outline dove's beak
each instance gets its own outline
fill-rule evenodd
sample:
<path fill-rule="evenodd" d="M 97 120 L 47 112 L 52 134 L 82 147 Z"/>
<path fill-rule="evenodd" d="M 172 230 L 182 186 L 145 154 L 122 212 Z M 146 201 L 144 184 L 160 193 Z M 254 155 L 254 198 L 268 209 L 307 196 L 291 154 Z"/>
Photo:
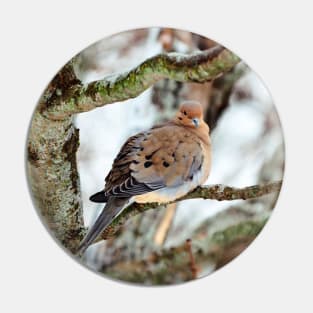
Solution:
<path fill-rule="evenodd" d="M 193 118 L 192 121 L 196 128 L 199 126 L 199 119 L 197 118 Z"/>

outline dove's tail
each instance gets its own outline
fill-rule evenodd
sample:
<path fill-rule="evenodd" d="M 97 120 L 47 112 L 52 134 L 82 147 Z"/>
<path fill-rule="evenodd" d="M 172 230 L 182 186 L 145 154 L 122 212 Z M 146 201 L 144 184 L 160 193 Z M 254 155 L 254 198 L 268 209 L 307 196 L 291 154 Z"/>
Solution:
<path fill-rule="evenodd" d="M 101 213 L 96 220 L 96 222 L 92 225 L 87 234 L 83 239 L 80 244 L 76 251 L 76 255 L 82 255 L 93 241 L 99 236 L 112 221 L 124 208 L 129 199 L 127 198 L 115 198 L 111 197 L 104 208 Z"/>

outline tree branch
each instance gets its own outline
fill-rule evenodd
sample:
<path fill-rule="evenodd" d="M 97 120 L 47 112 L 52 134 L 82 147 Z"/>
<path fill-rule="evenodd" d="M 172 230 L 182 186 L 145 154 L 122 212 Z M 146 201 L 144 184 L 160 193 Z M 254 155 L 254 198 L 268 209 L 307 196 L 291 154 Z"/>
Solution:
<path fill-rule="evenodd" d="M 187 251 L 185 242 L 174 247 L 162 249 L 154 252 L 146 258 L 139 260 L 120 261 L 103 267 L 102 272 L 111 277 L 119 280 L 148 285 L 166 285 L 195 279 L 195 274 L 199 278 L 207 275 L 208 264 L 212 265 L 212 271 L 221 267 L 229 262 L 238 255 L 252 242 L 262 229 L 268 218 L 253 220 L 247 220 L 234 225 L 229 226 L 224 229 L 215 232 L 210 236 L 195 236 L 192 240 L 192 245 Z"/>
<path fill-rule="evenodd" d="M 106 77 L 102 80 L 97 81 L 84 85 L 75 79 L 71 80 L 71 84 L 66 84 L 65 88 L 59 86 L 49 98 L 45 105 L 41 106 L 42 112 L 46 117 L 57 120 L 64 119 L 70 115 L 91 110 L 97 107 L 107 104 L 125 100 L 136 97 L 159 80 L 166 78 L 182 82 L 196 82 L 200 83 L 212 80 L 220 76 L 234 67 L 240 60 L 238 57 L 228 50 L 221 46 L 216 46 L 211 49 L 187 55 L 176 53 L 170 53 L 160 54 L 148 59 L 135 68 L 122 74 L 113 75 Z M 70 66 L 76 61 L 74 61 L 64 68 L 65 73 L 65 77 L 72 76 L 68 74 Z"/>
<path fill-rule="evenodd" d="M 274 192 L 279 192 L 283 181 L 278 181 L 262 185 L 256 185 L 243 188 L 238 188 L 226 186 L 219 184 L 207 186 L 201 186 L 192 191 L 185 196 L 172 202 L 162 204 L 156 203 L 135 203 L 125 208 L 121 214 L 117 216 L 101 235 L 102 239 L 112 238 L 126 221 L 131 217 L 151 209 L 156 209 L 164 206 L 170 203 L 178 202 L 183 200 L 200 198 L 203 199 L 208 199 L 221 201 L 232 200 L 236 200 L 240 199 L 244 200 L 257 198 Z"/>

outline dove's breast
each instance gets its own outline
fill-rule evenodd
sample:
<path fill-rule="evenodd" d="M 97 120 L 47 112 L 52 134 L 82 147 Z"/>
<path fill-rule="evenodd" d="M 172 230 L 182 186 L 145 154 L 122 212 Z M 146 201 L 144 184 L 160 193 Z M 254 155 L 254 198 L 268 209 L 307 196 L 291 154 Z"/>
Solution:
<path fill-rule="evenodd" d="M 208 175 L 208 171 L 204 166 L 203 169 L 194 174 L 192 179 L 183 183 L 183 184 L 177 186 L 167 187 L 154 191 L 145 194 L 139 195 L 134 197 L 134 201 L 138 203 L 156 202 L 163 203 L 173 201 L 185 195 L 203 183 L 207 179 Z"/>

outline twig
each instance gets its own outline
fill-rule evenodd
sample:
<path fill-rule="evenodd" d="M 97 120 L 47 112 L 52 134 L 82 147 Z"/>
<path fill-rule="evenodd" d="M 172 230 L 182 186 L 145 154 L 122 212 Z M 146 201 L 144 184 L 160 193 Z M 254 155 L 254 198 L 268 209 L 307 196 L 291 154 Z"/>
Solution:
<path fill-rule="evenodd" d="M 196 279 L 197 277 L 198 269 L 196 265 L 194 256 L 192 252 L 192 248 L 191 239 L 187 239 L 186 242 L 186 249 L 189 255 L 190 261 L 189 266 L 190 264 L 190 268 L 192 275 L 192 279 Z"/>
<path fill-rule="evenodd" d="M 184 200 L 200 198 L 203 199 L 209 199 L 221 201 L 226 201 L 242 199 L 243 200 L 257 198 L 270 193 L 279 192 L 283 181 L 277 181 L 266 184 L 250 186 L 243 188 L 230 187 L 218 184 L 217 185 L 203 186 L 198 187 L 185 196 L 172 202 L 173 203 Z M 124 225 L 129 218 L 150 209 L 156 209 L 169 204 L 169 203 L 162 204 L 156 203 L 135 203 L 125 208 L 121 214 L 117 216 L 101 235 L 102 239 L 112 238 L 122 225 Z"/>

